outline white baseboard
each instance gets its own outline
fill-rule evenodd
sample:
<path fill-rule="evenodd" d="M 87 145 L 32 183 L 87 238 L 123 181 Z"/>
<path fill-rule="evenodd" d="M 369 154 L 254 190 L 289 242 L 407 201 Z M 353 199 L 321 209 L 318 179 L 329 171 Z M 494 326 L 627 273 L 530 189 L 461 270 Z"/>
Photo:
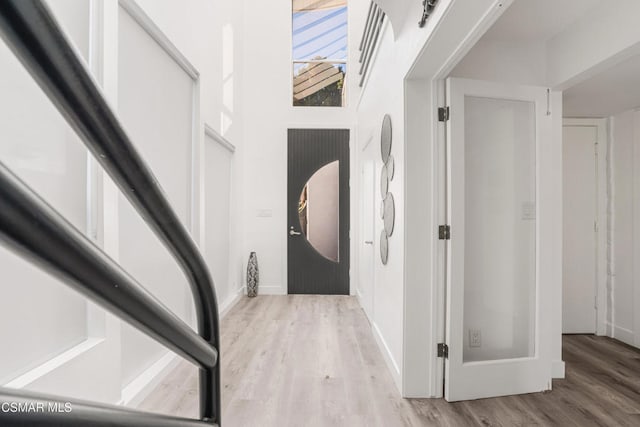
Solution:
<path fill-rule="evenodd" d="M 176 368 L 182 359 L 172 352 L 168 352 L 150 367 L 137 377 L 122 390 L 122 398 L 118 404 L 133 407 L 138 406 L 168 375 L 172 370 Z M 221 319 L 225 317 L 234 305 L 239 301 L 243 294 L 243 287 L 237 289 L 235 293 L 226 298 L 224 302 L 220 305 L 219 315 Z"/>
<path fill-rule="evenodd" d="M 359 289 L 356 289 L 356 295 L 355 295 L 362 310 L 365 314 L 367 321 L 371 324 L 373 324 L 373 320 L 372 317 L 365 307 L 363 303 L 363 299 L 362 294 Z"/>
<path fill-rule="evenodd" d="M 629 345 L 635 346 L 634 338 L 634 334 L 631 330 L 619 326 L 613 325 L 613 335 L 612 337 Z"/>
<path fill-rule="evenodd" d="M 552 378 L 557 379 L 561 379 L 565 378 L 565 362 L 561 360 L 553 360 L 552 363 Z"/>
<path fill-rule="evenodd" d="M 383 355 L 385 361 L 397 387 L 399 392 L 402 393 L 402 388 L 401 375 L 399 367 L 394 358 L 386 342 L 374 321 L 372 325 L 373 334 L 378 345 Z"/>
<path fill-rule="evenodd" d="M 71 348 L 39 365 L 23 374 L 13 379 L 4 385 L 4 387 L 11 388 L 20 389 L 29 385 L 64 365 L 69 363 L 82 354 L 87 352 L 103 342 L 105 338 L 96 338 L 90 337 Z"/>
<path fill-rule="evenodd" d="M 226 298 L 226 300 L 221 303 L 219 309 L 219 315 L 221 319 L 225 317 L 230 310 L 240 299 L 244 293 L 244 287 L 239 287 L 233 294 Z"/>
<path fill-rule="evenodd" d="M 286 295 L 288 291 L 281 286 L 262 286 L 260 285 L 258 289 L 258 295 Z"/>
<path fill-rule="evenodd" d="M 171 351 L 167 353 L 133 380 L 122 390 L 120 402 L 117 404 L 132 407 L 136 407 L 162 382 L 172 370 L 176 368 L 182 359 Z"/>

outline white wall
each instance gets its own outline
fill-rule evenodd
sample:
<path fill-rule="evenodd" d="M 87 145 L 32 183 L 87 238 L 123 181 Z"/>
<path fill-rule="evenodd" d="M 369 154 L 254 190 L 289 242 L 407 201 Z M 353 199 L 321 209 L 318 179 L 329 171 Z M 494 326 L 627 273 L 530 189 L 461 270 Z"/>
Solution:
<path fill-rule="evenodd" d="M 192 147 L 194 115 L 194 80 L 134 19 L 126 10 L 120 7 L 118 18 L 119 43 L 118 48 L 118 112 L 124 127 L 136 147 L 148 164 L 165 193 L 172 207 L 185 227 L 190 228 L 192 165 Z M 188 283 L 179 266 L 122 193 L 118 202 L 119 212 L 119 263 L 141 284 L 175 314 L 184 320 L 189 322 L 189 313 L 193 304 Z M 165 351 L 161 345 L 129 325 L 122 325 L 122 379 L 124 387 L 162 356 Z"/>
<path fill-rule="evenodd" d="M 242 56 L 238 53 L 242 47 L 243 33 L 242 6 L 233 2 L 196 0 L 178 3 L 167 0 L 160 1 L 142 0 L 137 3 L 186 59 L 199 72 L 198 87 L 194 104 L 196 113 L 193 117 L 196 135 L 193 150 L 193 164 L 180 174 L 184 178 L 185 171 L 189 176 L 175 189 L 167 188 L 170 198 L 178 196 L 192 199 L 191 207 L 180 208 L 181 216 L 190 227 L 194 239 L 199 246 L 206 248 L 207 190 L 206 182 L 207 172 L 213 166 L 208 164 L 204 128 L 205 124 L 242 150 L 242 122 L 241 107 L 242 81 L 236 70 L 241 68 Z M 205 253 L 210 269 L 217 268 L 220 261 L 228 257 L 237 266 L 242 264 L 238 252 L 239 231 L 241 223 L 236 216 L 229 220 L 230 235 L 230 246 L 224 247 L 210 245 Z M 241 283 L 242 273 L 239 269 L 227 273 L 233 278 L 225 281 L 223 272 L 211 272 L 214 280 L 219 279 L 219 283 L 215 283 L 219 306 L 225 303 L 228 309 L 229 299 Z M 230 181 L 229 198 L 232 204 L 229 208 L 235 212 L 241 190 L 238 186 L 240 168 L 234 168 Z M 160 360 L 167 355 L 167 351 L 150 342 L 146 349 L 149 356 L 138 368 Z M 193 315 L 190 296 L 186 298 L 189 306 L 185 311 L 185 298 L 179 298 L 177 304 L 183 308 L 176 308 L 185 319 Z M 172 179 L 176 169 L 166 164 L 164 171 L 158 172 L 160 183 L 164 186 L 161 174 L 166 174 L 167 179 Z M 165 151 L 163 155 L 168 162 L 172 151 Z M 127 367 L 123 365 L 124 383 L 127 379 Z M 187 189 L 181 194 L 179 189 L 190 186 L 191 198 Z M 140 369 L 133 369 L 130 374 L 141 373 Z M 158 147 L 152 157 L 157 155 Z M 169 126 L 176 125 L 168 121 Z"/>
<path fill-rule="evenodd" d="M 393 236 L 389 240 L 389 259 L 387 265 L 380 263 L 378 238 L 384 226 L 378 214 L 381 201 L 379 189 L 375 192 L 374 279 L 368 296 L 366 286 L 360 296 L 363 306 L 373 300 L 373 308 L 368 312 L 374 333 L 397 386 L 405 397 L 439 396 L 443 386 L 436 384 L 443 367 L 436 367 L 435 356 L 435 333 L 438 314 L 437 226 L 439 219 L 436 214 L 437 199 L 436 180 L 438 172 L 437 149 L 435 142 L 436 129 L 432 125 L 431 100 L 438 95 L 432 91 L 431 80 L 468 34 L 468 30 L 486 13 L 491 1 L 461 2 L 457 2 L 440 1 L 424 28 L 419 28 L 415 20 L 423 10 L 419 2 L 398 4 L 393 14 L 400 19 L 400 28 L 386 26 L 381 33 L 379 46 L 370 67 L 370 73 L 358 105 L 358 146 L 362 149 L 372 137 L 373 157 L 363 154 L 362 161 L 374 161 L 377 181 L 382 164 L 379 145 L 382 118 L 389 113 L 393 126 L 393 155 L 395 159 L 395 177 L 390 186 L 396 205 L 396 223 Z M 434 50 L 428 54 L 428 66 L 416 72 L 416 60 L 430 48 Z"/>
<path fill-rule="evenodd" d="M 437 226 L 445 222 L 443 193 L 440 189 L 443 182 L 443 149 L 436 143 L 443 138 L 443 127 L 433 120 L 437 113 L 432 106 L 438 102 L 444 103 L 443 90 L 431 79 L 449 76 L 448 65 L 463 57 L 477 39 L 469 34 L 469 29 L 477 29 L 479 35 L 511 2 L 490 2 L 440 1 L 424 29 L 419 29 L 411 18 L 420 14 L 420 5 L 405 6 L 409 17 L 400 29 L 385 30 L 358 108 L 358 134 L 362 145 L 369 134 L 373 134 L 376 142 L 379 137 L 379 127 L 383 114 L 390 113 L 394 126 L 393 140 L 404 147 L 399 154 L 395 153 L 397 178 L 391 185 L 399 208 L 400 232 L 396 231 L 391 240 L 391 260 L 385 267 L 378 260 L 375 273 L 373 323 L 375 332 L 392 373 L 405 397 L 441 396 L 442 366 L 435 356 L 436 343 L 443 340 L 444 296 L 442 287 L 444 246 L 437 239 Z M 477 51 L 470 52 L 453 75 L 523 84 L 544 84 L 546 76 L 545 60 L 546 52 L 542 46 L 479 45 Z M 553 342 L 554 358 L 560 363 L 560 333 L 558 329 Z M 561 117 L 560 97 L 553 93 L 551 106 L 556 116 Z M 561 244 L 555 241 L 552 255 L 546 259 L 561 259 Z M 560 320 L 561 307 L 559 303 L 547 308 Z M 553 261 L 553 272 L 561 281 L 561 265 Z M 559 192 L 546 202 L 558 207 Z M 554 138 L 558 138 L 561 120 L 554 124 Z M 561 165 L 557 162 L 552 165 L 554 172 L 560 173 Z M 377 232 L 382 228 L 378 221 Z"/>
<path fill-rule="evenodd" d="M 329 128 L 352 129 L 355 122 L 355 106 L 359 92 L 358 86 L 357 65 L 358 51 L 352 47 L 359 43 L 369 3 L 363 0 L 353 0 L 348 3 L 350 62 L 347 71 L 347 108 L 317 107 L 292 107 L 291 19 L 291 1 L 267 2 L 244 1 L 244 35 L 242 55 L 243 107 L 243 120 L 247 123 L 243 135 L 244 146 L 238 158 L 242 164 L 243 196 L 240 210 L 245 226 L 241 258 L 245 264 L 250 252 L 256 251 L 260 268 L 260 294 L 287 294 L 287 217 L 286 213 L 287 193 L 287 128 Z M 356 223 L 355 218 L 357 195 L 355 188 L 357 177 L 355 144 L 356 138 L 351 132 L 352 224 Z M 352 264 L 356 260 L 352 249 Z"/>
<path fill-rule="evenodd" d="M 613 234 L 613 264 L 611 268 L 613 287 L 613 337 L 631 345 L 640 346 L 640 280 L 638 280 L 640 250 L 640 212 L 637 192 L 640 187 L 640 112 L 631 110 L 610 117 L 612 153 L 611 164 L 613 183 Z"/>
<path fill-rule="evenodd" d="M 87 182 L 87 151 L 55 108 L 6 45 L 0 40 L 0 94 L 0 161 L 31 187 L 81 231 L 87 231 Z M 0 354 L 0 384 L 4 384 L 88 338 L 86 300 L 56 279 L 34 267 L 2 246 L 0 250 L 0 270 L 3 296 L 0 300 L 0 339 L 4 347 Z M 89 7 L 85 1 L 49 1 L 55 15 L 68 29 L 68 34 L 86 60 L 89 54 Z"/>
<path fill-rule="evenodd" d="M 498 81 L 506 83 L 540 85 L 546 85 L 546 45 L 541 42 L 531 42 L 523 43 L 480 40 L 456 66 L 451 75 L 455 77 L 464 77 L 492 81 Z"/>
<path fill-rule="evenodd" d="M 402 96 L 403 88 L 403 80 L 393 68 L 406 61 L 406 51 L 394 49 L 393 31 L 387 21 L 381 33 L 379 55 L 375 62 L 370 65 L 371 72 L 363 96 L 358 105 L 358 145 L 360 149 L 371 139 L 371 158 L 363 157 L 362 161 L 372 162 L 375 172 L 375 186 L 373 208 L 376 212 L 373 231 L 374 251 L 374 284 L 370 291 L 373 295 L 373 309 L 374 317 L 370 318 L 374 335 L 378 342 L 397 386 L 401 388 L 401 374 L 403 339 L 402 327 L 403 323 L 404 239 L 404 152 L 403 148 L 404 134 L 404 101 Z M 395 177 L 390 183 L 388 191 L 393 194 L 395 203 L 395 223 L 393 235 L 389 239 L 389 252 L 387 264 L 383 266 L 379 253 L 380 238 L 384 225 L 379 213 L 382 200 L 379 180 L 383 164 L 380 147 L 382 121 L 385 114 L 390 114 L 392 125 L 392 153 L 395 163 Z M 371 298 L 365 293 L 361 298 Z M 368 215 L 368 212 L 361 212 L 361 216 Z"/>
<path fill-rule="evenodd" d="M 106 96 L 156 175 L 183 222 L 189 227 L 197 244 L 204 245 L 205 191 L 204 123 L 242 149 L 241 80 L 234 72 L 242 62 L 242 6 L 235 2 L 198 0 L 183 2 L 142 0 L 138 2 L 126 1 L 129 7 L 140 10 L 148 25 L 199 73 L 196 85 L 163 55 L 157 44 L 123 15 L 116 0 L 97 0 L 87 1 L 55 0 L 54 9 L 86 55 L 91 51 L 90 65 Z M 18 261 L 10 260 L 11 266 L 23 281 L 26 276 L 47 285 L 32 292 L 48 300 L 42 308 L 22 309 L 12 317 L 26 319 L 20 326 L 28 329 L 2 329 L 3 341 L 14 343 L 18 353 L 3 351 L 13 364 L 2 362 L 1 383 L 20 374 L 8 385 L 104 402 L 136 404 L 176 361 L 171 353 L 145 338 L 115 318 L 37 272 L 31 272 Z M 167 252 L 133 214 L 109 178 L 95 168 L 93 160 L 87 171 L 85 150 L 38 93 L 33 82 L 17 71 L 0 84 L 23 90 L 8 97 L 6 118 L 15 114 L 13 135 L 20 135 L 21 146 L 0 144 L 2 154 L 15 159 L 12 166 L 24 170 L 24 178 L 83 230 L 88 229 L 110 256 L 123 262 L 141 282 L 175 312 L 189 322 L 193 318 L 193 309 L 185 278 Z M 215 247 L 208 255 L 217 261 L 222 255 L 237 259 L 242 224 L 238 218 L 230 218 L 231 242 L 224 250 Z M 240 188 L 234 179 L 227 183 L 231 207 L 235 210 Z M 119 28 L 138 31 L 138 38 L 118 44 Z M 11 69 L 20 70 L 12 57 L 2 51 L 2 61 Z M 229 291 L 222 280 L 215 290 L 223 297 Z M 12 335 L 18 332 L 29 338 L 24 346 Z M 27 299 L 17 294 L 14 306 L 17 310 Z M 241 276 L 239 267 L 233 281 L 238 284 Z M 35 339 L 41 333 L 50 336 Z"/>
<path fill-rule="evenodd" d="M 221 312 L 225 312 L 233 304 L 242 288 L 232 271 L 233 267 L 229 249 L 232 239 L 236 239 L 237 235 L 231 235 L 231 217 L 237 215 L 232 210 L 232 172 L 235 165 L 234 154 L 228 147 L 221 144 L 219 140 L 207 134 L 205 146 L 205 258 L 210 267 L 212 276 L 218 292 L 218 299 Z"/>

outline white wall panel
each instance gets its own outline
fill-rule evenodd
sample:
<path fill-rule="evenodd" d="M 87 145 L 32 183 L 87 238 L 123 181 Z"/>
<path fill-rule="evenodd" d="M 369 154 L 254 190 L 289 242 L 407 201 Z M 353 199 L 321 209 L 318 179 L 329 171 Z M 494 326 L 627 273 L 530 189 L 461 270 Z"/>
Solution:
<path fill-rule="evenodd" d="M 86 232 L 86 178 L 87 158 L 86 149 L 53 105 L 4 43 L 0 43 L 0 160 L 81 231 Z M 0 247 L 0 286 L 4 295 L 0 300 L 0 311 L 3 319 L 0 323 L 0 340 L 3 344 L 0 353 L 0 384 L 4 384 L 85 339 L 87 335 L 86 300 L 61 282 L 38 269 L 3 247 Z M 81 0 L 50 1 L 53 12 L 82 56 L 88 59 L 89 43 L 89 3 Z"/>
<path fill-rule="evenodd" d="M 231 186 L 233 153 L 212 138 L 207 134 L 205 144 L 205 250 L 205 259 L 209 267 L 214 282 L 221 311 L 225 309 L 237 294 L 239 285 L 235 276 L 230 273 L 230 256 L 229 249 L 231 242 Z"/>
<path fill-rule="evenodd" d="M 194 82 L 185 70 L 121 7 L 119 17 L 119 78 L 118 107 L 119 115 L 134 144 L 149 165 L 177 214 L 185 226 L 189 226 L 191 195 L 191 172 Z M 189 308 L 192 304 L 191 294 L 185 277 L 169 253 L 125 198 L 121 194 L 119 204 L 120 238 L 120 262 L 143 286 L 183 320 L 189 320 Z M 158 360 L 165 352 L 164 348 L 128 325 L 124 325 L 122 331 L 122 376 L 123 386 L 127 384 Z"/>
<path fill-rule="evenodd" d="M 634 318 L 640 315 L 640 306 L 635 307 L 634 300 L 635 295 L 640 292 L 640 287 L 638 283 L 638 270 L 635 261 L 635 241 L 634 228 L 640 226 L 640 215 L 634 208 L 634 201 L 637 197 L 638 188 L 634 181 L 634 173 L 640 166 L 635 159 L 634 153 L 636 149 L 638 137 L 634 131 L 634 111 L 628 111 L 616 115 L 611 119 L 613 152 L 612 163 L 614 193 L 613 230 L 613 336 L 629 344 L 634 344 L 634 335 L 639 335 L 634 326 Z"/>

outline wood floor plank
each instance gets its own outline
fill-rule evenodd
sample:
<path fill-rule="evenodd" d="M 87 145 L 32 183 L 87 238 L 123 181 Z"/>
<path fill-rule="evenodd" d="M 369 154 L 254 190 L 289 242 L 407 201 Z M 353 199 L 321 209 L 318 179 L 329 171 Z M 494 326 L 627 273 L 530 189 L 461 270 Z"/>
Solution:
<path fill-rule="evenodd" d="M 364 427 L 440 426 L 445 427 L 485 426 L 640 426 L 640 351 L 610 338 L 584 335 L 565 336 L 563 340 L 563 358 L 566 363 L 566 379 L 553 381 L 553 391 L 549 392 L 463 402 L 449 403 L 441 399 L 402 399 L 373 337 L 370 326 L 356 299 L 348 296 L 317 296 L 296 295 L 243 298 L 222 320 L 221 351 L 223 394 L 223 420 L 225 427 L 277 426 Z M 156 412 L 189 417 L 197 417 L 197 368 L 184 361 L 149 395 L 139 408 Z"/>

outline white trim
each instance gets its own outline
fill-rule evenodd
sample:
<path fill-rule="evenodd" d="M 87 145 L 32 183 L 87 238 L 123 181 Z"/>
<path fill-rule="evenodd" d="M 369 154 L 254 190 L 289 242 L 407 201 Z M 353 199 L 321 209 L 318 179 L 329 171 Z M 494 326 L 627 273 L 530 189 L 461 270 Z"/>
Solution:
<path fill-rule="evenodd" d="M 134 20 L 147 35 L 152 38 L 165 53 L 191 78 L 192 82 L 191 105 L 192 105 L 191 120 L 190 162 L 188 210 L 187 214 L 188 222 L 187 228 L 197 245 L 202 246 L 204 239 L 203 226 L 204 220 L 202 208 L 204 204 L 203 187 L 204 178 L 203 171 L 203 159 L 204 141 L 201 128 L 201 94 L 200 73 L 196 68 L 135 0 L 118 0 L 118 6 Z M 191 299 L 185 294 L 184 304 L 188 316 L 193 316 Z M 119 27 L 117 33 L 119 38 L 120 32 Z"/>
<path fill-rule="evenodd" d="M 561 360 L 553 360 L 552 363 L 552 371 L 551 375 L 552 379 L 564 379 L 565 377 L 565 362 Z"/>
<path fill-rule="evenodd" d="M 147 396 L 178 366 L 181 360 L 175 353 L 168 352 L 145 370 L 122 389 L 121 398 L 117 405 L 122 405 L 135 407 L 142 403 Z"/>
<path fill-rule="evenodd" d="M 258 290 L 258 296 L 263 295 L 287 295 L 288 291 L 286 287 L 280 286 L 269 285 L 267 286 L 259 285 Z M 242 294 L 245 296 L 246 292 L 243 288 Z"/>
<path fill-rule="evenodd" d="M 330 59 L 324 59 L 302 60 L 294 60 L 293 63 L 296 64 L 316 63 L 347 64 L 347 60 L 332 59 L 328 58 Z"/>
<path fill-rule="evenodd" d="M 132 407 L 136 407 L 142 403 L 162 382 L 174 369 L 176 369 L 183 359 L 171 351 L 167 351 L 166 354 L 159 359 L 139 375 L 126 386 L 122 390 L 121 399 L 117 404 Z M 220 319 L 224 319 L 230 311 L 239 301 L 242 295 L 242 288 L 239 288 L 233 295 L 220 305 Z"/>
<path fill-rule="evenodd" d="M 3 387 L 20 389 L 25 387 L 42 377 L 48 374 L 67 363 L 71 361 L 83 353 L 87 352 L 104 341 L 104 338 L 89 338 L 84 341 L 56 356 L 50 359 L 38 366 L 15 378 L 4 385 Z"/>
<path fill-rule="evenodd" d="M 511 4 L 513 0 L 495 0 L 487 7 L 484 2 L 475 2 L 471 9 L 464 3 L 453 1 L 442 2 L 428 21 L 424 30 L 428 35 L 404 77 L 404 96 L 408 97 L 410 82 L 422 81 L 427 88 L 426 96 L 422 97 L 424 105 L 405 104 L 405 125 L 408 129 L 405 133 L 405 153 L 408 145 L 425 144 L 431 139 L 434 145 L 430 150 L 433 183 L 430 188 L 433 194 L 429 200 L 431 217 L 430 230 L 423 238 L 434 239 L 429 248 L 430 254 L 425 251 L 425 255 L 433 266 L 430 275 L 425 279 L 429 281 L 428 299 L 410 298 L 406 296 L 409 284 L 415 293 L 415 283 L 406 281 L 417 267 L 405 264 L 404 333 L 403 346 L 407 349 L 409 338 L 415 341 L 411 345 L 419 349 L 427 347 L 428 355 L 419 361 L 409 359 L 404 353 L 403 377 L 405 382 L 410 377 L 412 385 L 404 385 L 403 394 L 415 397 L 442 397 L 443 381 L 443 361 L 435 356 L 437 344 L 443 341 L 444 321 L 446 310 L 444 272 L 443 265 L 445 245 L 439 242 L 434 231 L 443 219 L 444 211 L 442 207 L 444 166 L 440 164 L 444 155 L 443 127 L 437 120 L 436 113 L 438 107 L 444 106 L 444 80 L 456 65 Z M 418 313 L 426 307 L 430 314 L 426 327 L 421 318 L 406 318 L 406 312 Z M 419 133 L 408 131 L 419 127 L 416 122 L 427 122 Z M 425 328 L 423 334 L 410 334 L 417 328 Z M 416 192 L 404 196 L 408 200 L 416 196 Z M 406 229 L 415 224 L 407 222 Z M 418 98 L 414 97 L 414 102 L 418 102 Z M 422 377 L 425 384 L 420 384 Z M 405 175 L 408 169 L 406 164 Z"/>
<path fill-rule="evenodd" d="M 596 188 L 597 206 L 596 219 L 597 223 L 596 242 L 596 320 L 595 333 L 600 336 L 607 335 L 607 318 L 609 318 L 613 308 L 607 303 L 608 299 L 607 281 L 609 276 L 608 269 L 607 224 L 607 207 L 608 201 L 607 186 L 607 154 L 609 145 L 608 132 L 608 118 L 563 118 L 563 127 L 597 127 L 597 165 Z"/>
<path fill-rule="evenodd" d="M 219 314 L 220 318 L 224 318 L 235 305 L 237 304 L 244 294 L 244 288 L 245 287 L 241 286 L 224 301 L 220 305 L 219 310 Z"/>
<path fill-rule="evenodd" d="M 430 79 L 432 92 L 430 110 L 434 113 L 431 118 L 432 126 L 432 134 L 438 155 L 433 157 L 435 161 L 441 161 L 448 157 L 445 127 L 435 117 L 438 107 L 446 106 L 449 101 L 446 99 L 445 80 L 458 63 L 463 59 L 476 43 L 491 27 L 511 4 L 514 0 L 496 0 L 464 38 L 455 48 L 448 58 Z M 447 266 L 442 262 L 448 258 L 447 251 L 447 244 L 440 245 L 436 243 L 438 250 L 433 254 L 436 262 L 442 263 L 435 274 L 436 282 L 431 285 L 437 288 L 431 292 L 438 297 L 432 299 L 432 315 L 437 316 L 437 321 L 431 323 L 431 354 L 437 347 L 437 343 L 446 341 L 447 292 L 446 275 Z M 450 213 L 446 206 L 448 189 L 443 188 L 447 180 L 447 167 L 444 163 L 437 166 L 443 168 L 439 172 L 435 184 L 434 192 L 437 192 L 437 205 L 444 203 L 442 207 L 436 206 L 433 214 L 437 216 L 438 220 L 446 222 Z M 445 360 L 432 356 L 430 372 L 437 374 L 431 376 L 431 395 L 435 397 L 444 397 L 443 389 L 446 383 L 444 374 Z M 422 57 L 428 55 L 429 50 L 432 46 L 433 35 L 418 55 L 407 76 L 418 73 L 417 66 Z M 452 11 L 451 2 L 443 13 L 444 17 L 436 21 L 433 33 L 446 30 L 444 22 Z"/>
<path fill-rule="evenodd" d="M 235 153 L 236 149 L 235 145 L 219 133 L 212 127 L 207 123 L 205 123 L 204 126 L 205 135 L 209 137 L 218 143 L 224 148 L 231 152 L 231 153 Z"/>
<path fill-rule="evenodd" d="M 633 331 L 623 327 L 615 325 L 612 325 L 613 333 L 612 337 L 629 345 L 635 346 L 634 339 L 634 333 Z"/>
<path fill-rule="evenodd" d="M 198 71 L 157 25 L 138 4 L 135 0 L 119 0 L 119 4 L 148 34 L 153 40 L 157 42 L 188 75 L 194 80 L 198 80 L 200 75 Z"/>
<path fill-rule="evenodd" d="M 399 366 L 395 360 L 389 347 L 375 322 L 371 322 L 372 329 L 374 337 L 377 343 L 379 348 L 383 350 L 382 353 L 384 359 L 395 383 L 399 390 L 403 389 L 401 388 L 401 378 Z"/>

